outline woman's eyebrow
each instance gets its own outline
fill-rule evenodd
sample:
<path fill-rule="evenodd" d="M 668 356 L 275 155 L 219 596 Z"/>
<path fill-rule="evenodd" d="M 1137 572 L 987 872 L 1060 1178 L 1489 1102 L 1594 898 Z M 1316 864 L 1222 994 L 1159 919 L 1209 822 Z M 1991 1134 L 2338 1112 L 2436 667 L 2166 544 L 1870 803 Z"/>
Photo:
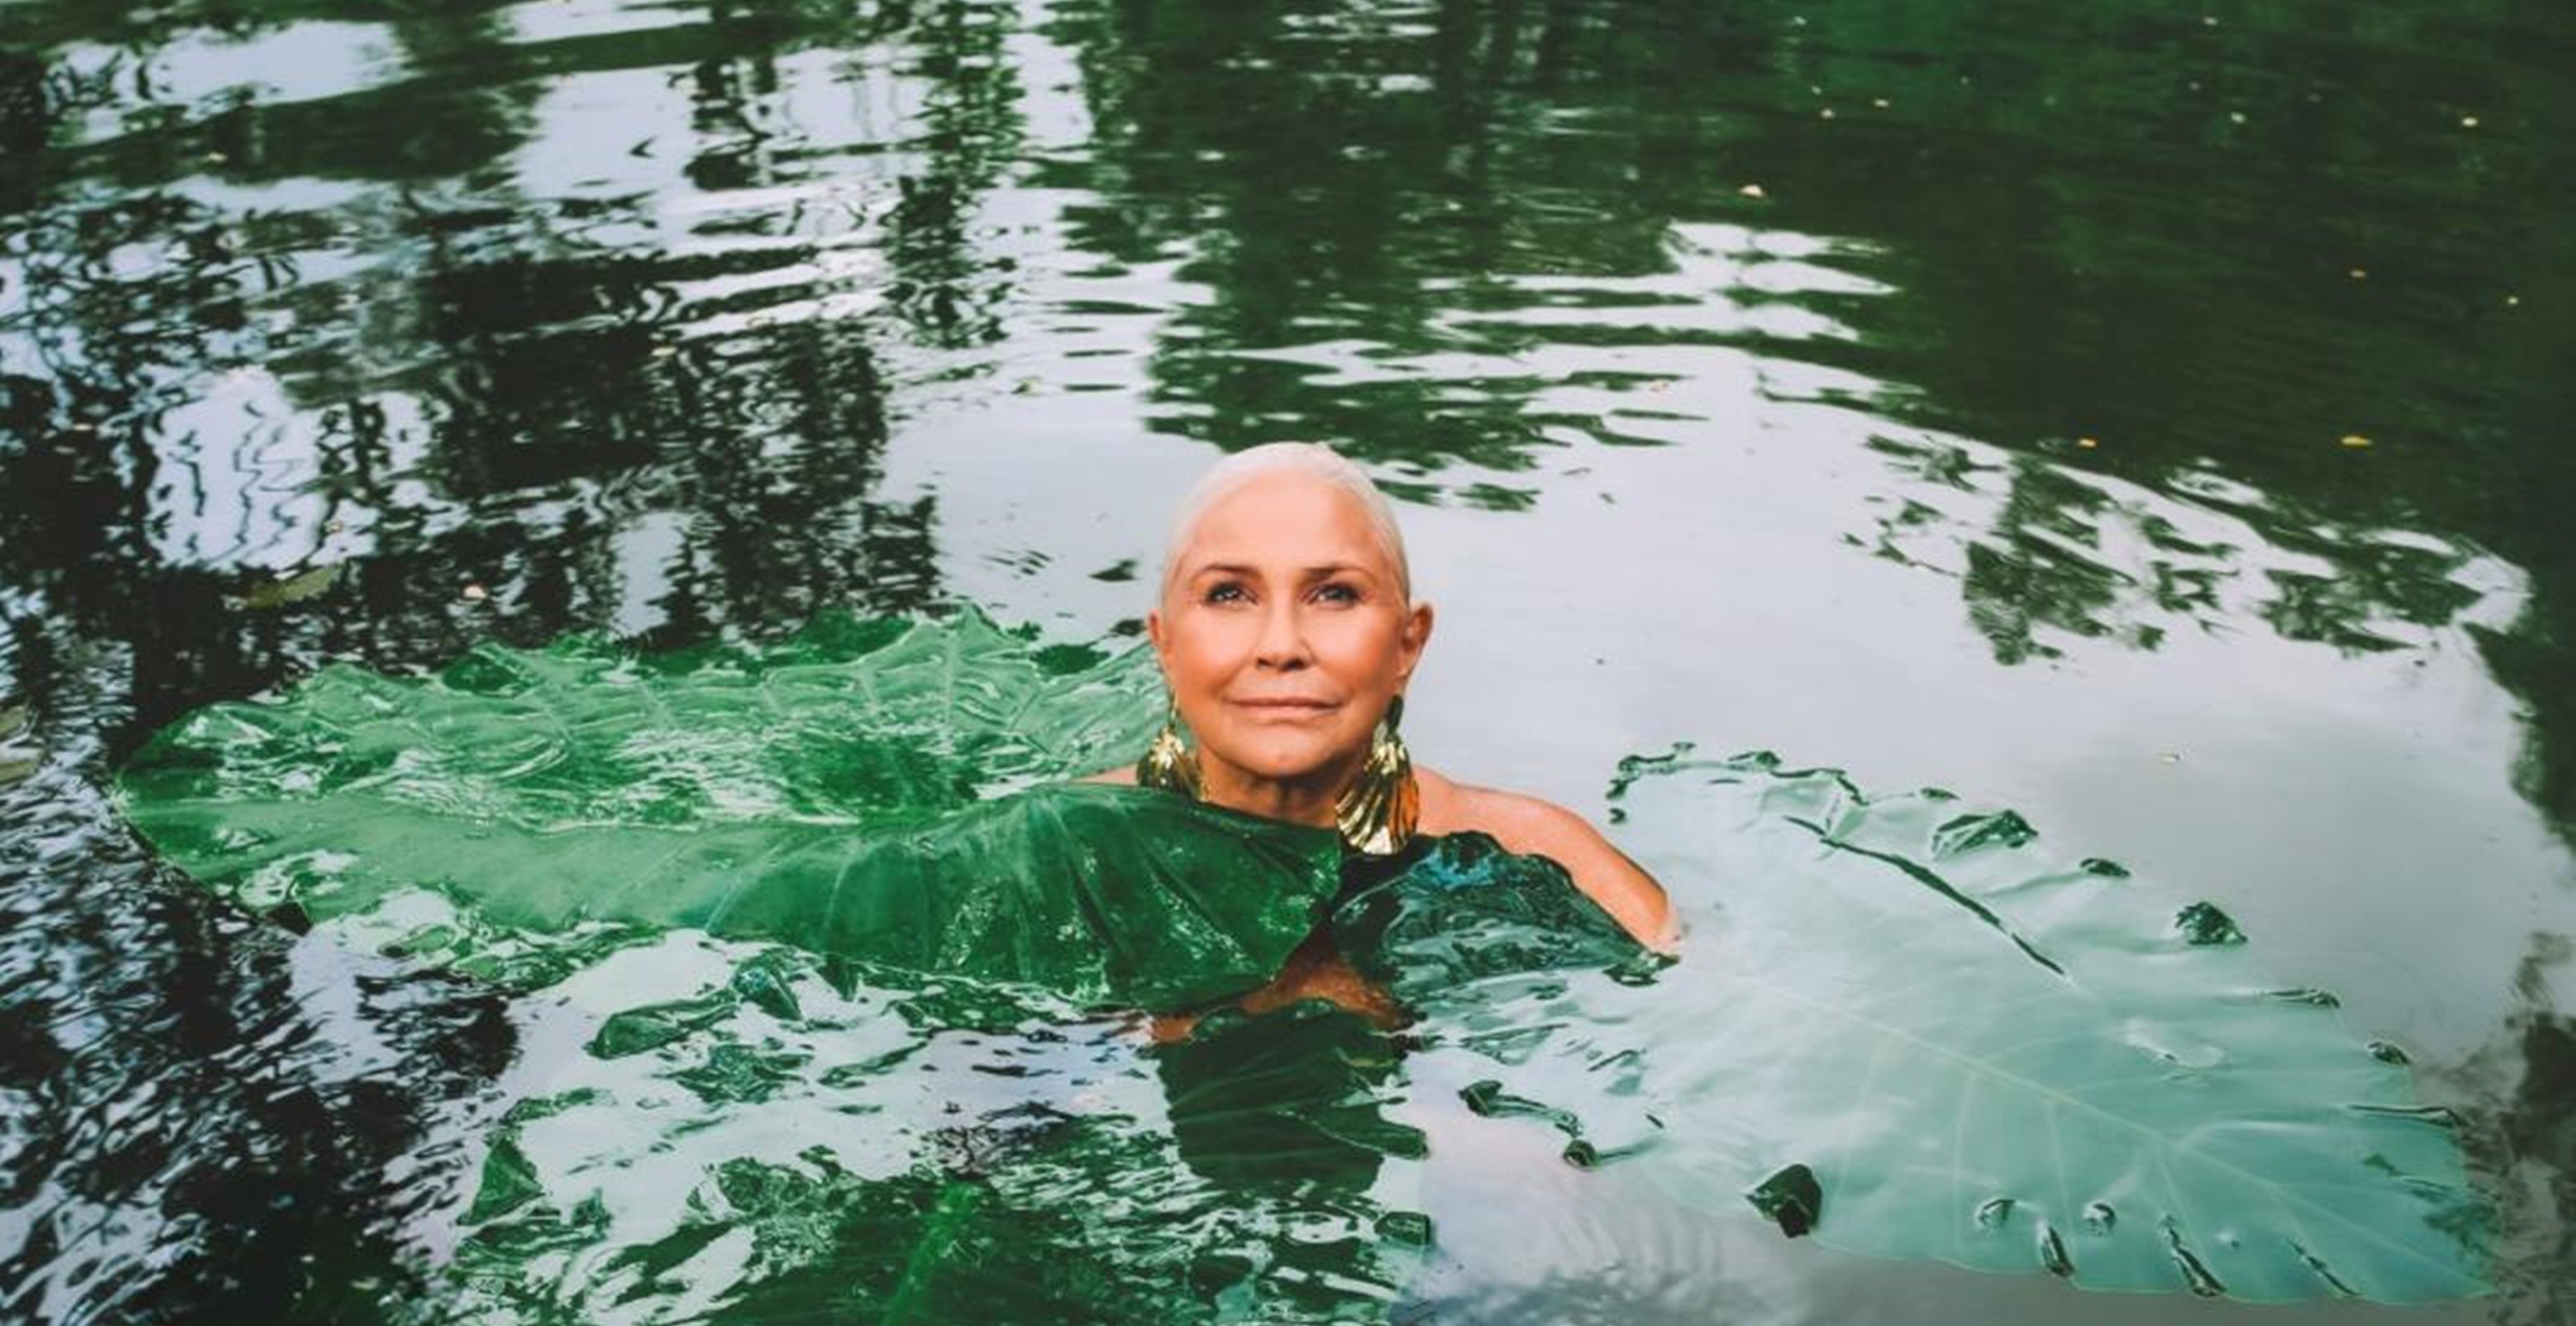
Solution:
<path fill-rule="evenodd" d="M 1302 568 L 1295 574 L 1300 581 L 1314 581 L 1340 574 L 1354 574 L 1371 579 L 1378 579 L 1378 573 L 1364 563 L 1337 561 Z M 1230 575 L 1258 579 L 1261 573 L 1260 568 L 1249 564 L 1225 562 L 1203 564 L 1190 570 L 1183 579 L 1193 580 L 1212 575 Z"/>

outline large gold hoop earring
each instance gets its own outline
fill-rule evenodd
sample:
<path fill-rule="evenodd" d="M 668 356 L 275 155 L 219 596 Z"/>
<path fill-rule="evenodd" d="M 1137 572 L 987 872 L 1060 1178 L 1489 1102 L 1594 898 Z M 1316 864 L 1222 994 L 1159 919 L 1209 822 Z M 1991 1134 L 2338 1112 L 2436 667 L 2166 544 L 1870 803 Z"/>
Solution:
<path fill-rule="evenodd" d="M 1360 773 L 1336 801 L 1336 825 L 1347 848 L 1365 855 L 1388 856 L 1402 849 L 1414 835 L 1419 819 L 1419 787 L 1407 750 L 1398 733 L 1404 703 L 1400 695 L 1394 698 L 1376 729 Z"/>
<path fill-rule="evenodd" d="M 1175 792 L 1195 801 L 1203 797 L 1200 773 L 1196 758 L 1183 742 L 1179 732 L 1179 719 L 1176 702 L 1169 709 L 1166 722 L 1136 766 L 1136 780 L 1140 786 Z"/>

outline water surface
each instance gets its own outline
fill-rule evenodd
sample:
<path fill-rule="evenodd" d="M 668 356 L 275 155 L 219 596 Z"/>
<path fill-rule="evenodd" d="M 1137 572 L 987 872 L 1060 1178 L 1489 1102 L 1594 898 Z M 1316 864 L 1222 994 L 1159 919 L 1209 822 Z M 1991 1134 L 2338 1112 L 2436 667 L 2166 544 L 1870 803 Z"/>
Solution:
<path fill-rule="evenodd" d="M 967 600 L 1070 640 L 1134 635 L 1170 501 L 1219 451 L 1286 437 L 1341 445 L 1398 493 L 1439 630 L 1408 725 L 1424 759 L 1596 811 L 1617 758 L 1687 740 L 1845 766 L 1872 787 L 1942 786 L 2019 808 L 2056 846 L 2125 861 L 2147 887 L 2223 899 L 2285 982 L 2336 990 L 2356 1031 L 2407 1045 L 2432 1096 L 2457 1107 L 2510 1223 L 2498 1298 L 2412 1319 L 2538 1321 L 2564 1314 L 2576 1169 L 2576 752 L 2576 544 L 2566 535 L 2576 263 L 2563 213 L 2575 24 L 2562 6 L 2489 0 L 2435 10 L 1918 3 L 965 4 L 961 3 L 92 4 L 33 0 L 0 11 L 0 865 L 0 1304 L 54 1321 L 196 1319 L 260 1309 L 363 1318 L 362 1284 L 437 1242 L 507 1076 L 545 1052 L 547 1030 L 498 998 L 256 925 L 150 864 L 104 808 L 105 772 L 159 723 L 340 659 L 415 671 L 488 637 L 528 643 L 591 627 L 667 644 L 788 629 L 825 604 L 902 612 Z M 1843 1257 L 1744 1222 L 1638 1232 L 1569 1191 L 1540 1257 L 1524 1231 L 1443 1225 L 1488 1315 L 1570 1313 L 1614 1245 L 1669 1272 L 1673 1313 L 1775 1320 L 2054 1318 L 2064 1287 Z M 1501 1161 L 1486 1172 L 1515 1198 L 1579 1178 Z M 2155 1320 L 2172 1302 L 2092 1298 L 2086 1312 Z"/>

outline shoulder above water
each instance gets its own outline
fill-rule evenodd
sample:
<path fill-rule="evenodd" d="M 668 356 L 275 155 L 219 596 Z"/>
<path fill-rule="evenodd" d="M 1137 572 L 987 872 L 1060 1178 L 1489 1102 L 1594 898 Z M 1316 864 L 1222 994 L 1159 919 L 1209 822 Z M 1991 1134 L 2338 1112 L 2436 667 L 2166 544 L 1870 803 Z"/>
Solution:
<path fill-rule="evenodd" d="M 1660 951 L 1672 952 L 1678 940 L 1667 897 L 1655 879 L 1621 853 L 1583 816 L 1537 797 L 1458 783 L 1428 769 L 1416 767 L 1422 794 L 1420 832 L 1440 835 L 1472 830 L 1492 836 L 1503 849 L 1517 854 L 1545 856 L 1565 869 L 1577 889 L 1589 897 L 1639 942 Z M 1134 784 L 1134 768 L 1121 766 L 1093 774 L 1082 782 Z"/>
<path fill-rule="evenodd" d="M 1668 900 L 1659 883 L 1616 848 L 1583 816 L 1550 802 L 1521 794 L 1457 783 L 1427 769 L 1418 769 L 1422 790 L 1421 832 L 1443 835 L 1463 831 L 1484 832 L 1513 854 L 1545 856 L 1564 868 L 1575 885 L 1640 942 L 1661 951 L 1673 951 L 1678 940 Z"/>

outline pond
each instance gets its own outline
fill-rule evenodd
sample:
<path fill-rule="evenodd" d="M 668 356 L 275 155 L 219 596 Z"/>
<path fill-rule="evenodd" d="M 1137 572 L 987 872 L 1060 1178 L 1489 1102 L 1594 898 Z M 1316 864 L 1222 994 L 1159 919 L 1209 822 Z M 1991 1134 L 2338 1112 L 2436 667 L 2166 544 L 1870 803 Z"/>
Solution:
<path fill-rule="evenodd" d="M 2161 1320 L 2182 1308 L 2261 1320 L 2557 1321 L 2576 1308 L 2576 757 L 2576 391 L 2576 235 L 2563 222 L 2576 10 L 2516 0 L 2348 7 L 1520 0 L 1369 4 L 768 0 L 175 0 L 147 6 L 23 0 L 0 9 L 0 1133 L 0 1306 L 58 1322 L 385 1317 L 402 1278 L 456 1247 L 495 1123 L 591 1031 L 569 1004 L 533 1002 L 249 917 L 152 860 L 110 806 L 111 775 L 158 729 L 202 705 L 271 693 L 335 662 L 418 676 L 478 646 L 598 631 L 656 648 L 777 639 L 821 613 L 982 612 L 1113 651 L 1138 636 L 1171 503 L 1216 455 L 1281 438 L 1332 442 L 1399 498 L 1420 589 L 1441 611 L 1406 733 L 1429 763 L 1602 814 L 1625 756 L 1765 749 L 1891 792 L 1934 786 L 2021 814 L 2063 856 L 2118 860 L 2149 899 L 2220 901 L 2280 987 L 2333 991 L 2352 1034 L 2404 1047 L 2502 1217 L 2492 1297 L 2398 1310 L 2329 1302 L 2288 1309 L 2115 1295 L 1788 1240 L 1732 1200 L 1683 1221 L 1604 1201 L 1528 1136 L 1430 1203 L 1444 1261 L 1426 1320 Z"/>

